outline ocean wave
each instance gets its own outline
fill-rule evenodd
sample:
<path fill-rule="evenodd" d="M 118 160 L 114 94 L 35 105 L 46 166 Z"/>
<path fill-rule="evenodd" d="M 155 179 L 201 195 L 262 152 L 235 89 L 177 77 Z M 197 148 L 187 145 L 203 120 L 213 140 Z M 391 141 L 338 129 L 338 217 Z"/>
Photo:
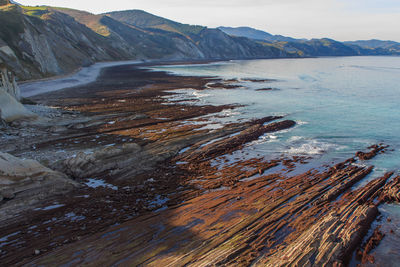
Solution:
<path fill-rule="evenodd" d="M 337 145 L 330 143 L 321 142 L 316 140 L 310 140 L 298 146 L 290 146 L 288 150 L 284 152 L 289 154 L 293 154 L 312 155 L 316 155 L 325 153 L 328 151 L 338 147 Z"/>
<path fill-rule="evenodd" d="M 191 94 L 194 96 L 200 98 L 207 97 L 211 95 L 212 94 L 203 93 L 196 91 Z"/>
<path fill-rule="evenodd" d="M 304 137 L 302 136 L 293 136 L 289 138 L 288 141 L 288 142 L 293 143 L 293 142 L 297 142 L 304 139 Z"/>
<path fill-rule="evenodd" d="M 304 121 L 296 120 L 297 125 L 305 125 L 310 124 L 308 122 Z"/>
<path fill-rule="evenodd" d="M 225 109 L 223 110 L 219 113 L 225 117 L 227 117 L 239 115 L 241 114 L 240 112 L 232 110 L 233 109 Z"/>

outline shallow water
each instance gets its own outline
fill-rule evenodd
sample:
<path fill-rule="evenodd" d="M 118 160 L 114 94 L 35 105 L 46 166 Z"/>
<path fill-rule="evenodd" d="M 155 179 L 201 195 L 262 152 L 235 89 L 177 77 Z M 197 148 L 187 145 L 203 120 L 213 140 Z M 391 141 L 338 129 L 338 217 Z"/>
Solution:
<path fill-rule="evenodd" d="M 225 121 L 234 121 L 271 115 L 285 115 L 299 123 L 294 129 L 267 135 L 234 155 L 260 156 L 271 157 L 283 154 L 288 155 L 298 154 L 314 156 L 319 164 L 348 159 L 358 150 L 364 150 L 370 145 L 383 142 L 394 150 L 378 156 L 367 163 L 376 166 L 369 179 L 379 176 L 390 170 L 399 174 L 400 166 L 400 57 L 337 57 L 331 58 L 255 60 L 247 61 L 233 61 L 199 65 L 161 66 L 153 68 L 183 75 L 216 76 L 228 79 L 236 78 L 243 87 L 235 89 L 213 89 L 196 92 L 192 90 L 178 90 L 185 95 L 176 98 L 186 97 L 195 100 L 192 104 L 230 104 L 235 103 L 247 105 L 233 111 Z M 377 250 L 377 262 L 384 262 L 389 256 L 400 261 L 400 252 L 389 248 L 397 248 L 400 237 L 398 230 L 394 236 L 383 240 L 381 248 Z M 400 211 L 398 204 L 382 208 L 387 216 L 399 217 Z M 258 82 L 242 81 L 246 78 L 267 79 L 276 79 L 272 82 Z M 262 88 L 275 88 L 270 91 L 255 91 Z"/>
<path fill-rule="evenodd" d="M 380 156 L 372 162 L 378 168 L 396 170 L 400 168 L 400 142 L 398 135 L 400 128 L 400 57 L 337 57 L 332 58 L 259 60 L 243 61 L 234 61 L 200 65 L 163 66 L 154 68 L 185 75 L 208 75 L 226 78 L 239 78 L 275 79 L 278 81 L 265 83 L 255 82 L 239 82 L 246 87 L 237 89 L 213 89 L 196 92 L 192 90 L 179 90 L 180 93 L 187 93 L 188 98 L 200 100 L 199 104 L 209 103 L 214 104 L 230 104 L 234 103 L 247 105 L 232 112 L 227 120 L 235 121 L 271 115 L 286 115 L 288 119 L 296 120 L 298 124 L 294 129 L 266 136 L 264 141 L 255 145 L 257 149 L 266 154 L 273 153 L 308 154 L 313 155 L 328 153 L 332 159 L 350 156 L 355 151 L 380 142 L 390 145 L 395 151 Z M 256 89 L 270 87 L 280 89 L 269 91 L 256 91 Z"/>

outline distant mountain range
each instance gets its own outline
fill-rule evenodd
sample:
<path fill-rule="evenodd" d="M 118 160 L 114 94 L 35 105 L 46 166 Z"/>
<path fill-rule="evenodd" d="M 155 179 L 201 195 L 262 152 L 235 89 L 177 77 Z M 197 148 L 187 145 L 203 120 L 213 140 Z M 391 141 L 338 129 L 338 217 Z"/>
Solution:
<path fill-rule="evenodd" d="M 341 43 L 330 39 L 320 39 L 306 40 L 274 35 L 247 27 L 235 28 L 221 27 L 215 30 L 201 26 L 184 24 L 153 15 L 141 10 L 129 10 L 96 15 L 83 11 L 61 8 L 42 6 L 31 7 L 12 4 L 7 0 L 0 0 L 0 65 L 4 65 L 14 72 L 20 80 L 39 78 L 68 73 L 82 66 L 86 66 L 96 62 L 135 59 L 184 60 L 218 60 L 321 56 L 382 55 L 400 55 L 399 43 L 372 40 Z"/>
<path fill-rule="evenodd" d="M 237 28 L 229 27 L 218 27 L 220 30 L 232 36 L 237 36 L 244 37 L 256 40 L 270 42 L 294 42 L 299 41 L 299 39 L 295 39 L 293 38 L 280 35 L 273 35 L 264 31 L 263 31 L 248 27 L 235 27 Z"/>
<path fill-rule="evenodd" d="M 346 44 L 356 45 L 362 47 L 362 48 L 373 49 L 383 49 L 393 53 L 394 54 L 399 54 L 400 52 L 400 43 L 392 41 L 383 41 L 374 39 L 372 40 L 363 40 L 355 41 L 343 42 Z"/>
<path fill-rule="evenodd" d="M 339 42 L 328 38 L 307 40 L 308 39 L 297 39 L 280 35 L 273 35 L 263 31 L 248 27 L 239 27 L 235 28 L 229 27 L 217 27 L 222 31 L 232 36 L 244 37 L 264 43 L 270 43 L 279 48 L 291 53 L 297 53 L 302 56 L 312 56 L 349 55 L 400 55 L 400 43 L 392 41 L 370 40 L 366 40 L 343 42 Z"/>

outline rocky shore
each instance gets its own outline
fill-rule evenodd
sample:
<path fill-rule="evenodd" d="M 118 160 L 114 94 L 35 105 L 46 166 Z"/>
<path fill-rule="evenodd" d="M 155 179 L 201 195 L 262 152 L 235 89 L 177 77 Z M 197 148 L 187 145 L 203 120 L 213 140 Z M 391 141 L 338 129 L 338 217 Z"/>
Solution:
<path fill-rule="evenodd" d="M 383 144 L 375 145 L 342 162 L 305 171 L 295 171 L 314 159 L 309 157 L 284 155 L 274 159 L 262 156 L 231 162 L 228 157 L 265 134 L 292 128 L 297 123 L 280 116 L 272 116 L 211 127 L 210 116 L 226 116 L 223 111 L 236 109 L 238 105 L 191 105 L 169 99 L 175 89 L 235 88 L 231 81 L 212 77 L 175 76 L 130 65 L 105 68 L 94 83 L 35 96 L 30 99 L 39 105 L 25 106 L 39 118 L 32 122 L 23 121 L 3 128 L 0 139 L 0 266 L 106 265 L 137 266 L 199 266 L 212 265 L 245 266 L 253 265 L 262 266 L 346 266 L 355 254 L 360 265 L 373 261 L 371 253 L 385 234 L 378 229 L 368 236 L 371 224 L 379 216 L 378 207 L 384 203 L 398 202 L 400 194 L 400 178 L 389 172 L 381 177 L 373 178 L 369 176 L 374 167 L 367 162 L 389 149 Z"/>

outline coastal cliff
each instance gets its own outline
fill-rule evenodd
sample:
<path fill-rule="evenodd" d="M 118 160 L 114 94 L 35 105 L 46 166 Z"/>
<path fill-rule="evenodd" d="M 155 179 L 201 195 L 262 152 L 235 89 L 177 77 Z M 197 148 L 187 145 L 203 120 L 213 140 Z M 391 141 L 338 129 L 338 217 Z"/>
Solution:
<path fill-rule="evenodd" d="M 217 29 L 199 28 L 189 25 L 184 26 L 192 32 L 182 32 L 151 28 L 143 28 L 113 18 L 116 16 L 111 14 L 96 15 L 82 11 L 49 7 L 27 7 L 9 4 L 0 8 L 0 58 L 6 65 L 21 80 L 35 79 L 69 73 L 83 66 L 87 66 L 97 62 L 136 59 L 185 60 L 238 59 L 289 57 L 287 53 L 275 48 L 263 45 L 246 38 L 239 38 L 230 36 Z M 137 11 L 131 11 L 131 15 L 136 16 Z"/>
<path fill-rule="evenodd" d="M 12 72 L 16 74 L 18 80 L 26 80 L 35 79 L 70 73 L 81 67 L 104 61 L 132 60 L 195 61 L 244 59 L 283 58 L 323 56 L 389 55 L 397 52 L 390 47 L 373 49 L 352 44 L 347 44 L 328 39 L 298 40 L 291 38 L 276 37 L 266 40 L 253 39 L 254 35 L 242 34 L 236 35 L 224 28 L 214 29 L 201 26 L 184 24 L 153 15 L 141 10 L 128 10 L 95 15 L 88 12 L 70 9 L 44 6 L 31 7 L 14 4 L 9 4 L 7 0 L 0 8 L 0 58 Z"/>

